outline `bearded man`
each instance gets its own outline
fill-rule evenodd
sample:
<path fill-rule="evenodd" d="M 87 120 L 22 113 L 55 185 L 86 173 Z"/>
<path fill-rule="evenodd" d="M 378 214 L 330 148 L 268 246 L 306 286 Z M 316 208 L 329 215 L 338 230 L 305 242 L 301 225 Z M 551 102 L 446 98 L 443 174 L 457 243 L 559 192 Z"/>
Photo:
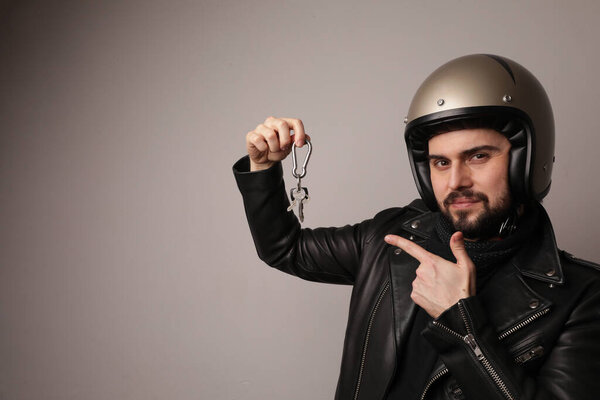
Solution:
<path fill-rule="evenodd" d="M 273 267 L 311 281 L 353 285 L 336 399 L 596 399 L 600 390 L 600 275 L 598 266 L 558 249 L 549 217 L 539 202 L 549 193 L 554 155 L 554 123 L 550 103 L 542 86 L 530 72 L 516 62 L 500 56 L 479 54 L 461 57 L 442 65 L 423 82 L 412 100 L 406 121 L 405 138 L 412 171 L 421 198 L 402 208 L 386 209 L 367 221 L 338 228 L 302 229 L 295 216 L 286 211 L 288 204 L 280 161 L 289 154 L 292 142 L 301 147 L 307 137 L 300 119 L 270 117 L 246 136 L 248 155 L 234 164 L 234 173 L 243 198 L 250 227 L 259 257 Z"/>

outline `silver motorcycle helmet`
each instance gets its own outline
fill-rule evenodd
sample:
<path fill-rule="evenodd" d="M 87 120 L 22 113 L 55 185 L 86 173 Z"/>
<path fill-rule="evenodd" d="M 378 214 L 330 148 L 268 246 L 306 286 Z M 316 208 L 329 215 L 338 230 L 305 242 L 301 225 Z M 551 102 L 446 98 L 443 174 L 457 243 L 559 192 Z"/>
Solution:
<path fill-rule="evenodd" d="M 455 130 L 473 128 L 491 128 L 506 136 L 511 144 L 509 171 L 509 181 L 512 197 L 517 204 L 544 198 L 550 190 L 552 170 L 554 159 L 554 120 L 550 101 L 543 87 L 533 74 L 516 62 L 501 56 L 485 54 L 474 54 L 465 56 L 449 61 L 430 74 L 418 89 L 411 102 L 405 122 L 405 139 L 413 175 L 419 194 L 431 210 L 438 209 L 430 178 L 428 154 L 428 140 L 434 135 Z"/>

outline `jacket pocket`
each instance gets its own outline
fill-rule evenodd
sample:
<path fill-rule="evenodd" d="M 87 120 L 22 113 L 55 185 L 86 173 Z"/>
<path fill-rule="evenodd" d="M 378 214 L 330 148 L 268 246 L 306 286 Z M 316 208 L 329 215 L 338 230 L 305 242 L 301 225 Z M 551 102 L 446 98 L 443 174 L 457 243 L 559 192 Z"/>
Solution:
<path fill-rule="evenodd" d="M 514 362 L 518 364 L 524 364 L 537 359 L 541 357 L 545 354 L 545 350 L 542 339 L 540 336 L 526 338 L 526 339 L 513 345 L 509 350 Z"/>

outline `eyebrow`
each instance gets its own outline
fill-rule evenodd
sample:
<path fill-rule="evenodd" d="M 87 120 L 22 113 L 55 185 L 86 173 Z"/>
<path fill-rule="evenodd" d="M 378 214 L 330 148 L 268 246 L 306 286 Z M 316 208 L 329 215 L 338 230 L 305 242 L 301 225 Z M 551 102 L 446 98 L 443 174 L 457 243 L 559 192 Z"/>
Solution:
<path fill-rule="evenodd" d="M 481 145 L 483 146 L 478 146 L 465 150 L 460 153 L 462 157 L 467 156 L 468 156 L 481 151 L 488 151 L 495 152 L 500 151 L 500 148 L 495 146 L 489 145 Z M 445 159 L 449 157 L 447 157 L 442 155 L 430 154 L 428 156 L 429 161 L 430 160 Z"/>

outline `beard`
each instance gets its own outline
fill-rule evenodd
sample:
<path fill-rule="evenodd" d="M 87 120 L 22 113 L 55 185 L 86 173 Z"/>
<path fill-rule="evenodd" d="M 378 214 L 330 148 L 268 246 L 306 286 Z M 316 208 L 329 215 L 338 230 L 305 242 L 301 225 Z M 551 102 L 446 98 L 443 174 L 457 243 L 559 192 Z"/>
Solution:
<path fill-rule="evenodd" d="M 452 224 L 456 231 L 461 231 L 466 238 L 471 239 L 487 239 L 499 236 L 500 225 L 514 214 L 511 197 L 508 190 L 502 194 L 497 205 L 492 208 L 490 204 L 489 199 L 484 193 L 479 192 L 475 192 L 469 189 L 463 190 L 450 193 L 444 200 L 440 209 L 442 213 Z M 457 210 L 454 214 L 449 211 L 449 206 L 458 198 L 464 198 L 480 200 L 483 206 L 483 210 L 473 218 L 473 211 L 465 210 Z"/>

